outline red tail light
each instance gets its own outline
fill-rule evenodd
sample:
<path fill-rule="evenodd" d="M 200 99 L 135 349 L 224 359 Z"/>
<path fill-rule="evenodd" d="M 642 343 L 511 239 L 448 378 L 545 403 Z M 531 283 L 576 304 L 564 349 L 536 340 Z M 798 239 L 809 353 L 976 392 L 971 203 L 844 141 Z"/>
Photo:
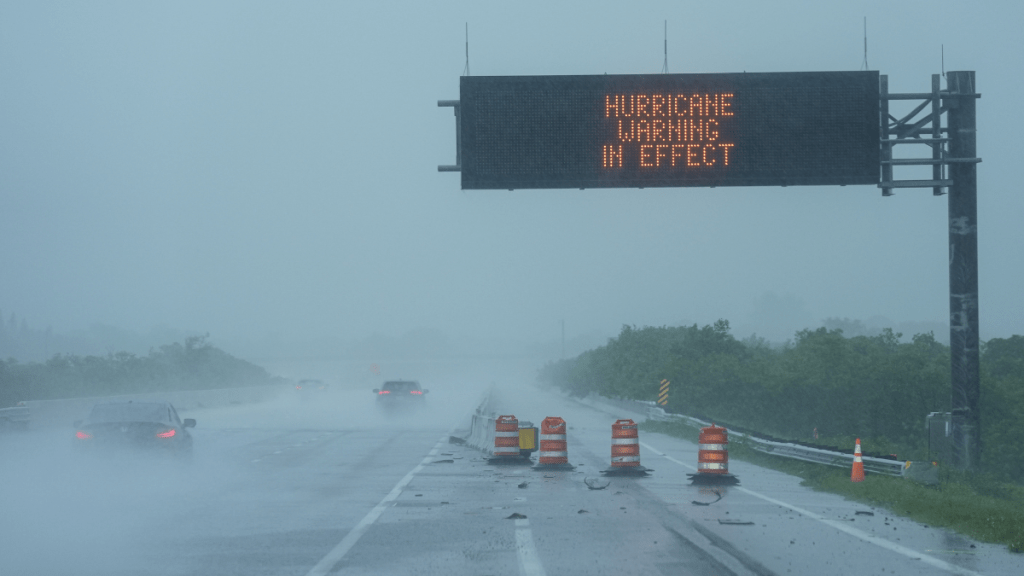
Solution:
<path fill-rule="evenodd" d="M 92 435 L 80 430 L 76 432 L 76 438 L 81 439 L 89 439 L 93 437 Z"/>
<path fill-rule="evenodd" d="M 166 431 L 161 433 L 156 434 L 157 437 L 162 438 L 169 438 L 175 436 L 176 432 L 176 430 L 174 429 L 170 429 Z"/>
<path fill-rule="evenodd" d="M 422 391 L 416 390 L 411 390 L 409 394 L 422 395 Z"/>
<path fill-rule="evenodd" d="M 379 393 L 379 395 L 389 394 L 391 392 L 387 390 L 380 390 Z"/>

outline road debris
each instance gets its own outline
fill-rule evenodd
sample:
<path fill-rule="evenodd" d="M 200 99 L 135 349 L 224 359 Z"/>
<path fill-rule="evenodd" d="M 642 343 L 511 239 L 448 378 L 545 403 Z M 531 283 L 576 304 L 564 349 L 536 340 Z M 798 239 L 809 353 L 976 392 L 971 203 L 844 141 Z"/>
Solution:
<path fill-rule="evenodd" d="M 750 521 L 735 520 L 727 519 L 718 519 L 719 524 L 726 525 L 754 525 L 754 522 Z"/>
<path fill-rule="evenodd" d="M 433 462 L 434 464 L 445 463 L 454 463 L 454 460 L 452 459 L 445 459 L 441 460 L 436 460 Z"/>
<path fill-rule="evenodd" d="M 599 479 L 589 478 L 584 478 L 584 482 L 590 490 L 602 490 L 606 488 L 610 485 L 610 481 L 602 484 Z"/>
<path fill-rule="evenodd" d="M 590 512 L 584 509 L 580 509 L 578 512 L 578 514 L 581 514 L 588 513 Z"/>
<path fill-rule="evenodd" d="M 504 519 L 526 519 L 527 517 L 528 516 L 518 513 L 514 513 Z"/>
<path fill-rule="evenodd" d="M 709 506 L 720 501 L 723 497 L 722 492 L 717 490 L 713 492 L 718 496 L 716 500 L 710 502 L 692 501 L 692 505 L 705 506 Z"/>
<path fill-rule="evenodd" d="M 874 516 L 874 512 L 868 511 L 857 511 L 856 510 L 855 515 L 859 515 Z"/>
<path fill-rule="evenodd" d="M 529 482 L 525 481 L 517 485 L 519 489 L 523 489 L 527 488 Z"/>

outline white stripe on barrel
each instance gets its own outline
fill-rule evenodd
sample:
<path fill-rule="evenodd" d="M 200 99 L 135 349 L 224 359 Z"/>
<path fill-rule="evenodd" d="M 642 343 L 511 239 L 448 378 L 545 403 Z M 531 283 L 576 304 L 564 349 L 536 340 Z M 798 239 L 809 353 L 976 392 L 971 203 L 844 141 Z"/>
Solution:
<path fill-rule="evenodd" d="M 715 463 L 700 462 L 698 465 L 698 470 L 720 470 L 727 471 L 727 465 L 723 463 Z"/>
<path fill-rule="evenodd" d="M 726 451 L 727 449 L 726 444 L 699 444 L 699 450 L 722 451 Z"/>

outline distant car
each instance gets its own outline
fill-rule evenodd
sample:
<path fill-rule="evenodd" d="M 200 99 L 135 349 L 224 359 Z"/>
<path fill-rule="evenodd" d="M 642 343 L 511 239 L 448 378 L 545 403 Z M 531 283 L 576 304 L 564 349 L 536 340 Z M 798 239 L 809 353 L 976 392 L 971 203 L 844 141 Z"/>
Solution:
<path fill-rule="evenodd" d="M 425 395 L 430 391 L 422 388 L 417 381 L 388 381 L 383 384 L 381 388 L 373 390 L 377 397 L 377 405 L 381 407 L 411 407 L 423 404 Z"/>
<path fill-rule="evenodd" d="M 295 386 L 297 393 L 304 397 L 314 394 L 319 394 L 324 392 L 328 389 L 328 385 L 321 380 L 315 379 L 302 379 Z"/>
<path fill-rule="evenodd" d="M 180 419 L 174 407 L 169 402 L 140 402 L 129 401 L 96 404 L 85 421 L 76 421 L 74 425 L 76 429 L 74 443 L 77 450 L 84 453 L 128 451 L 149 452 L 159 454 L 169 454 L 186 458 L 191 457 L 193 444 L 192 438 L 187 429 L 195 427 L 196 421 L 190 418 Z"/>

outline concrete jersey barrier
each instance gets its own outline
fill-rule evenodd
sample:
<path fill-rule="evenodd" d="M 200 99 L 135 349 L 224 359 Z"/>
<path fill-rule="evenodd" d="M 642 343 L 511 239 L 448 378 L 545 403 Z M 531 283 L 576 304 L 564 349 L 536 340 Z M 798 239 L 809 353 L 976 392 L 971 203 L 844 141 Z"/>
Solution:
<path fill-rule="evenodd" d="M 482 451 L 489 456 L 494 456 L 494 445 L 496 413 L 490 411 L 492 396 L 491 392 L 487 392 L 472 415 L 470 429 L 468 436 L 465 440 L 467 445 Z"/>

